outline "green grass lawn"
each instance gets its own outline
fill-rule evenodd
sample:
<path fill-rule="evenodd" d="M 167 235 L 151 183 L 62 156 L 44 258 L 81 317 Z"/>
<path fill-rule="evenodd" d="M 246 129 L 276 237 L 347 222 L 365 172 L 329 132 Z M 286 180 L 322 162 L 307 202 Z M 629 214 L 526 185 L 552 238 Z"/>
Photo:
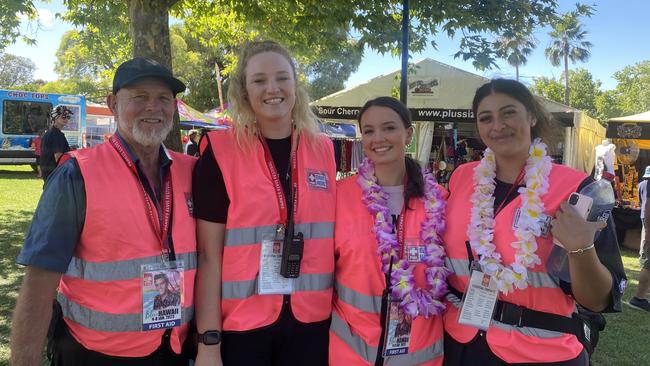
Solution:
<path fill-rule="evenodd" d="M 22 245 L 23 240 L 42 190 L 42 179 L 38 178 L 29 166 L 0 166 L 0 253 L 3 253 L 0 257 L 0 365 L 6 365 L 9 361 L 9 341 L 11 318 L 15 302 L 22 279 L 23 269 L 14 263 Z"/>
<path fill-rule="evenodd" d="M 650 365 L 650 354 L 646 352 L 650 335 L 650 314 L 632 308 L 626 304 L 623 304 L 623 313 L 606 314 L 607 324 L 605 331 L 601 333 L 600 340 L 592 359 L 595 366 L 631 366 Z M 621 252 L 629 283 L 623 298 L 626 303 L 634 293 L 638 284 L 638 277 L 640 269 L 638 261 L 638 253 L 626 249 Z"/>
<path fill-rule="evenodd" d="M 29 166 L 0 166 L 0 253 L 4 254 L 0 258 L 0 365 L 7 365 L 9 361 L 9 339 L 11 318 L 18 290 L 22 279 L 23 269 L 14 263 L 21 247 L 33 213 L 42 190 L 42 180 L 37 178 Z M 608 323 L 606 329 L 600 336 L 600 342 L 592 359 L 595 366 L 625 366 L 650 365 L 650 354 L 645 352 L 650 334 L 650 315 L 624 305 L 623 313 L 606 315 Z M 636 288 L 639 269 L 636 253 L 627 250 L 622 253 L 629 283 L 624 299 L 626 302 Z"/>

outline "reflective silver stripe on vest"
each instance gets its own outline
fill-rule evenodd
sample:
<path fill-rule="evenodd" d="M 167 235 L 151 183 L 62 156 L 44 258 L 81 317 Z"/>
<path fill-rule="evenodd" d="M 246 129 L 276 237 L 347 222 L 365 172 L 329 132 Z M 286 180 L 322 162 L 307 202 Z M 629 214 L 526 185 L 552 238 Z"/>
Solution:
<path fill-rule="evenodd" d="M 528 271 L 528 281 L 531 286 L 535 288 L 557 288 L 559 287 L 551 275 L 545 272 L 538 272 Z M 468 266 L 469 266 L 469 259 L 455 259 L 445 258 L 445 266 L 451 270 L 457 275 L 462 276 L 469 277 L 470 273 Z"/>
<path fill-rule="evenodd" d="M 68 276 L 91 281 L 113 281 L 133 279 L 141 277 L 141 265 L 146 264 L 157 264 L 162 263 L 161 255 L 147 257 L 127 260 L 104 262 L 95 262 L 87 261 L 77 257 L 73 257 L 68 267 L 66 274 Z M 196 252 L 190 252 L 177 254 L 177 260 L 183 260 L 184 264 L 184 270 L 191 270 L 197 268 L 197 256 Z"/>
<path fill-rule="evenodd" d="M 301 274 L 298 278 L 294 279 L 293 286 L 294 291 L 323 291 L 332 288 L 333 282 L 333 273 L 327 273 L 323 274 Z M 245 299 L 252 296 L 257 293 L 257 286 L 258 276 L 255 280 L 245 281 L 224 281 L 222 284 L 222 299 L 228 299 L 232 300 L 237 299 Z"/>
<path fill-rule="evenodd" d="M 275 234 L 276 230 L 276 225 L 264 226 L 241 228 L 230 228 L 226 230 L 225 246 L 251 245 L 252 244 L 261 243 L 265 236 Z M 334 226 L 334 222 L 315 222 L 311 223 L 300 223 L 295 225 L 295 232 L 302 232 L 305 240 L 312 239 L 333 238 Z"/>
<path fill-rule="evenodd" d="M 335 334 L 359 356 L 369 363 L 374 364 L 377 356 L 377 347 L 368 345 L 361 337 L 353 334 L 349 326 L 344 320 L 340 318 L 337 312 L 333 312 L 330 330 Z M 405 366 L 419 364 L 428 362 L 442 356 L 444 351 L 443 346 L 443 341 L 441 338 L 433 345 L 417 351 L 404 355 L 388 357 L 384 358 L 386 364 L 393 366 Z"/>
<path fill-rule="evenodd" d="M 87 328 L 98 331 L 109 332 L 137 332 L 142 331 L 141 314 L 117 314 L 95 311 L 76 303 L 68 298 L 62 293 L 58 293 L 57 299 L 61 306 L 62 310 L 63 316 Z M 181 322 L 186 323 L 194 317 L 194 310 L 193 306 L 188 308 L 183 308 Z"/>
<path fill-rule="evenodd" d="M 492 319 L 491 326 L 494 326 L 503 330 L 512 332 L 512 331 L 520 333 L 524 335 L 547 339 L 552 338 L 557 338 L 562 336 L 566 334 L 566 333 L 542 329 L 531 327 L 520 327 L 513 325 L 505 324 L 496 320 Z M 461 307 L 461 300 L 455 295 L 451 293 L 446 294 L 446 298 L 452 305 L 458 309 L 462 308 Z M 568 321 L 572 318 L 567 317 Z"/>
<path fill-rule="evenodd" d="M 340 282 L 336 282 L 335 286 L 339 300 L 340 300 L 360 310 L 371 313 L 379 314 L 381 311 L 381 296 L 371 296 L 362 294 L 341 284 Z"/>

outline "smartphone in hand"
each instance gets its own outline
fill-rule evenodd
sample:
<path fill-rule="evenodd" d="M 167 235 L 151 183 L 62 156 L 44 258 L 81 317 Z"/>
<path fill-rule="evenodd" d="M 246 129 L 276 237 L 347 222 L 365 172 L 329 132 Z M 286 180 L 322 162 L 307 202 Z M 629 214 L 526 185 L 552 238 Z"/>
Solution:
<path fill-rule="evenodd" d="M 593 201 L 591 197 L 578 193 L 574 192 L 569 197 L 567 201 L 579 214 L 582 218 L 586 219 L 588 216 L 592 207 Z M 554 238 L 553 243 L 559 246 L 564 247 L 558 240 Z"/>

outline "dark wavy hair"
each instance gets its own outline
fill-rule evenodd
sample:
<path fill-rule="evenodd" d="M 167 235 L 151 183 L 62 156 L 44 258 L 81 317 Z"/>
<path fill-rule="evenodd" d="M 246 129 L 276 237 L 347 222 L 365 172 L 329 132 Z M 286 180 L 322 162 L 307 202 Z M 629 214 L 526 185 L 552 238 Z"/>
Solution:
<path fill-rule="evenodd" d="M 528 112 L 530 112 L 536 120 L 536 125 L 531 127 L 531 139 L 540 138 L 544 140 L 551 137 L 554 124 L 552 118 L 547 110 L 525 85 L 515 80 L 498 78 L 500 79 L 494 79 L 478 88 L 475 94 L 472 104 L 472 108 L 474 115 L 478 119 L 477 109 L 481 101 L 486 97 L 494 93 L 499 93 L 507 95 L 515 99 L 524 105 Z"/>
<path fill-rule="evenodd" d="M 418 198 L 424 196 L 424 181 L 421 169 L 418 163 L 412 158 L 405 156 L 406 173 L 408 178 L 406 186 L 404 188 L 404 196 L 406 207 L 410 209 L 408 204 L 411 198 Z M 406 129 L 412 127 L 412 119 L 409 109 L 400 101 L 392 97 L 384 96 L 367 101 L 359 112 L 357 121 L 361 129 L 361 119 L 364 113 L 371 107 L 377 106 L 389 108 L 398 114 L 403 124 Z"/>

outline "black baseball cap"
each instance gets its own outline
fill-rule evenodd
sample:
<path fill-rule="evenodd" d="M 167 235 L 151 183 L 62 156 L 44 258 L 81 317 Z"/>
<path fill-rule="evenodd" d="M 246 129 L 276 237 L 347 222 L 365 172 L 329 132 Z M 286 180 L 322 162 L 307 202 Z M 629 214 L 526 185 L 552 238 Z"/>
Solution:
<path fill-rule="evenodd" d="M 147 77 L 154 77 L 159 78 L 166 82 L 174 94 L 185 91 L 186 87 L 184 83 L 174 77 L 171 71 L 156 61 L 148 58 L 141 57 L 137 57 L 123 63 L 116 70 L 113 80 L 112 93 L 116 94 L 118 90 L 132 84 L 140 79 Z"/>

